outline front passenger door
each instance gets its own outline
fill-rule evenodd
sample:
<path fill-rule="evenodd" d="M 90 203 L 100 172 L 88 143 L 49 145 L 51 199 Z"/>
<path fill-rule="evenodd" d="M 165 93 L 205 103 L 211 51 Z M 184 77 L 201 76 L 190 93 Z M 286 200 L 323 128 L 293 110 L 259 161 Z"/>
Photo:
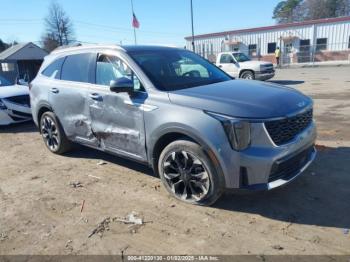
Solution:
<path fill-rule="evenodd" d="M 232 55 L 230 54 L 222 54 L 220 58 L 220 63 L 219 67 L 228 74 L 233 77 L 238 78 L 238 71 L 239 71 L 237 67 L 238 63 L 236 63 Z"/>
<path fill-rule="evenodd" d="M 99 146 L 104 150 L 140 160 L 146 160 L 144 117 L 142 107 L 147 95 L 139 80 L 126 63 L 118 57 L 109 55 L 99 54 L 97 58 L 96 67 L 96 83 L 89 93 L 88 101 L 93 133 L 99 142 Z M 115 93 L 110 91 L 110 82 L 119 78 L 124 78 L 126 77 L 134 81 L 134 91 L 132 94 L 124 93 Z"/>

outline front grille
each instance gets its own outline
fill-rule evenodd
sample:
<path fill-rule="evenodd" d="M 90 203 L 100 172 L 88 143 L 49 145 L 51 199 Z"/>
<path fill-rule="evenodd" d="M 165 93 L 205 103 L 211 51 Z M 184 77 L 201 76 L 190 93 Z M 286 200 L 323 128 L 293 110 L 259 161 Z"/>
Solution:
<path fill-rule="evenodd" d="M 296 135 L 303 131 L 305 129 L 311 124 L 313 116 L 313 110 L 311 109 L 303 113 L 299 114 L 292 117 L 284 118 L 284 119 L 265 122 L 265 126 L 271 138 L 276 145 L 281 145 L 289 142 L 294 139 Z"/>
<path fill-rule="evenodd" d="M 301 169 L 301 168 L 305 166 L 310 159 L 311 155 L 312 154 L 314 150 L 313 146 L 291 157 L 283 158 L 277 161 L 273 164 L 269 178 L 268 182 L 271 182 L 279 179 L 283 179 L 287 180 L 291 178 L 297 174 Z"/>
<path fill-rule="evenodd" d="M 19 96 L 15 96 L 6 98 L 7 101 L 18 104 L 24 106 L 30 107 L 30 99 L 29 95 L 21 95 Z"/>

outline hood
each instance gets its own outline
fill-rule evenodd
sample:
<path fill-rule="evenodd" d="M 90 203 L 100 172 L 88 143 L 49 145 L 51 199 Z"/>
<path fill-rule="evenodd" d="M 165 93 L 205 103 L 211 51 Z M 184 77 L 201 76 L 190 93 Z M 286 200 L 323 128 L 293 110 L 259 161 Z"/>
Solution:
<path fill-rule="evenodd" d="M 279 85 L 264 82 L 247 80 L 233 80 L 213 84 L 169 92 L 169 98 L 172 103 L 184 106 L 190 107 L 241 118 L 264 118 L 283 117 L 300 111 L 312 104 L 312 100 L 297 90 Z"/>
<path fill-rule="evenodd" d="M 1 86 L 0 89 L 0 98 L 4 98 L 16 96 L 25 95 L 29 95 L 29 89 L 27 86 L 17 85 L 13 85 L 11 86 Z"/>

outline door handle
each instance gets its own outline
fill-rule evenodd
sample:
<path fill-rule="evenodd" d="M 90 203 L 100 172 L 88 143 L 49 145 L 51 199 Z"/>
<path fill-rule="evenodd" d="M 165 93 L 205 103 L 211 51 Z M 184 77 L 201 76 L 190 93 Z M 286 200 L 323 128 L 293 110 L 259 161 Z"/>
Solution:
<path fill-rule="evenodd" d="M 51 92 L 56 94 L 59 93 L 59 89 L 55 88 L 51 88 Z"/>
<path fill-rule="evenodd" d="M 102 96 L 96 93 L 93 93 L 89 95 L 91 99 L 98 101 L 101 101 L 102 100 Z"/>

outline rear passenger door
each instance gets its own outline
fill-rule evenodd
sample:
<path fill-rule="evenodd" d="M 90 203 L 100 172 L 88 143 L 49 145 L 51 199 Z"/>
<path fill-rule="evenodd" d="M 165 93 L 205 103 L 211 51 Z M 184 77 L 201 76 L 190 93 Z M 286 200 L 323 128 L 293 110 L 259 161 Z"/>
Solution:
<path fill-rule="evenodd" d="M 141 83 L 136 75 L 130 68 L 126 62 L 119 57 L 114 55 L 98 54 L 96 65 L 96 84 L 91 90 L 88 98 L 93 132 L 99 141 L 100 147 L 104 150 L 112 152 L 143 161 L 146 161 L 145 136 L 143 106 L 147 95 Z M 110 92 L 110 82 L 119 78 L 128 78 L 134 81 L 134 94 Z"/>
<path fill-rule="evenodd" d="M 56 81 L 54 85 L 51 86 L 49 100 L 54 111 L 61 123 L 69 139 L 85 144 L 92 145 L 97 145 L 97 141 L 92 132 L 91 126 L 91 122 L 89 118 L 89 106 L 86 102 L 86 98 L 90 93 L 90 88 L 92 84 L 94 71 L 94 63 L 96 55 L 92 53 L 80 53 L 66 56 L 62 66 L 60 77 L 61 81 Z"/>

